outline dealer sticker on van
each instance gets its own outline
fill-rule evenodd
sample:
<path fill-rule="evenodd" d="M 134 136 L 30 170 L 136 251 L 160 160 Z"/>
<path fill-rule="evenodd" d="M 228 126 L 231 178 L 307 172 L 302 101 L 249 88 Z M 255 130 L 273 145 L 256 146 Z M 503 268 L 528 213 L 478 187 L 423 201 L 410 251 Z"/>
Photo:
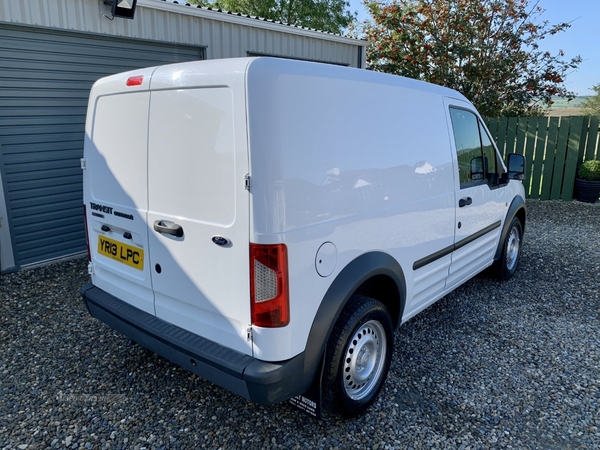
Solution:
<path fill-rule="evenodd" d="M 103 236 L 99 236 L 98 241 L 98 253 L 125 264 L 139 270 L 143 270 L 144 252 L 141 248 L 131 246 Z"/>

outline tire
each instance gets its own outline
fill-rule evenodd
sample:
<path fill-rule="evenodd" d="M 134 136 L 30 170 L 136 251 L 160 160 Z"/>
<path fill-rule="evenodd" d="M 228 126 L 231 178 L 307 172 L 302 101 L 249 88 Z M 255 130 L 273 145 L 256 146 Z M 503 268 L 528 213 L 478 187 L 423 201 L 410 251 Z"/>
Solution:
<path fill-rule="evenodd" d="M 509 229 L 504 242 L 500 259 L 494 264 L 494 275 L 501 280 L 509 280 L 515 273 L 517 269 L 521 254 L 523 238 L 523 229 L 520 220 L 516 217 L 514 217 L 511 222 Z"/>
<path fill-rule="evenodd" d="M 380 302 L 368 297 L 353 295 L 338 319 L 331 334 L 326 351 L 323 378 L 323 394 L 324 408 L 330 412 L 349 418 L 361 415 L 376 399 L 388 374 L 393 348 L 393 325 L 387 308 Z"/>

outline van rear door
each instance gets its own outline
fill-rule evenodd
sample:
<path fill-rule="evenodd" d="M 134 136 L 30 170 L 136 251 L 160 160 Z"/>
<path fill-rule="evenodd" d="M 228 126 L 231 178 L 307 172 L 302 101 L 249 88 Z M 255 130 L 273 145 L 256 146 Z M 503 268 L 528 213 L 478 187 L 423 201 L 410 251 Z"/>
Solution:
<path fill-rule="evenodd" d="M 148 313 L 154 314 L 154 298 L 152 290 L 148 249 L 148 230 L 146 225 L 147 203 L 147 135 L 150 78 L 154 67 L 117 75 L 103 79 L 95 84 L 90 95 L 84 147 L 84 204 L 86 208 L 86 221 L 91 257 L 93 264 L 92 280 L 96 286 Z"/>
<path fill-rule="evenodd" d="M 221 76 L 210 75 L 212 66 L 219 62 L 202 62 L 197 65 L 169 66 L 157 69 L 152 78 L 149 124 L 148 163 L 148 217 L 150 257 L 156 316 L 189 331 L 246 354 L 252 354 L 251 341 L 247 338 L 250 319 L 249 282 L 249 194 L 245 187 L 245 176 L 248 170 L 244 79 L 242 71 L 229 72 L 220 70 Z"/>

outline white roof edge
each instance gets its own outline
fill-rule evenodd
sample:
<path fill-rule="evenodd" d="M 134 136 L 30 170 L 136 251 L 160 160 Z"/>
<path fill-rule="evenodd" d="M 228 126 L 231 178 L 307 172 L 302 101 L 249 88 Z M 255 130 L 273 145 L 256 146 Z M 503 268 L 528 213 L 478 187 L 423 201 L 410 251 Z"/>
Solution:
<path fill-rule="evenodd" d="M 352 45 L 366 47 L 369 42 L 359 39 L 341 36 L 326 32 L 293 25 L 289 25 L 260 18 L 231 12 L 214 10 L 209 10 L 203 7 L 187 6 L 185 0 L 177 4 L 162 0 L 138 0 L 138 6 L 181 14 L 185 14 L 225 22 L 282 32 Z"/>

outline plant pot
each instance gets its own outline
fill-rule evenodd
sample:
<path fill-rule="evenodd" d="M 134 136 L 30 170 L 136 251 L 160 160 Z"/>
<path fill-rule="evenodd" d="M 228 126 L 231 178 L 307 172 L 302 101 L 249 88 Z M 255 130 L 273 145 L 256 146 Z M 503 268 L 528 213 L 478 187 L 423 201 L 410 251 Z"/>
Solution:
<path fill-rule="evenodd" d="M 592 181 L 584 180 L 576 178 L 575 183 L 576 199 L 583 202 L 591 203 L 595 203 L 598 199 L 600 195 L 600 180 L 596 181 Z"/>

